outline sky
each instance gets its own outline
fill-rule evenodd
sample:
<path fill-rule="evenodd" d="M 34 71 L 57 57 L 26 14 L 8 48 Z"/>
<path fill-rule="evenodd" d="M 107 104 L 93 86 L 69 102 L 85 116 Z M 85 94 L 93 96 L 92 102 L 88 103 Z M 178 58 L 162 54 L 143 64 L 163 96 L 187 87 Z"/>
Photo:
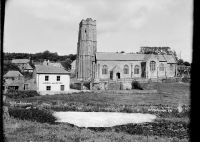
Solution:
<path fill-rule="evenodd" d="M 167 46 L 176 51 L 178 57 L 190 62 L 192 61 L 192 33 L 193 21 L 192 17 L 193 13 L 193 0 L 8 0 L 5 8 L 4 39 L 4 52 L 29 53 L 36 53 L 48 50 L 51 52 L 56 52 L 60 55 L 76 54 L 77 48 L 79 24 L 82 19 L 92 18 L 92 19 L 96 20 L 97 28 L 97 52 L 116 52 L 125 51 L 126 53 L 139 51 L 141 46 L 151 46 L 158 47 Z"/>

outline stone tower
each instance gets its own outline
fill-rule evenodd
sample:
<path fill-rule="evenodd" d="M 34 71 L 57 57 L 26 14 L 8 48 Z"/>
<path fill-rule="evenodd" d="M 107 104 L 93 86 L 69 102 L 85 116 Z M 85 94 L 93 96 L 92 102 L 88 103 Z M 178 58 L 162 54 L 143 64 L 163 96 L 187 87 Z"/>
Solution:
<path fill-rule="evenodd" d="M 86 81 L 95 78 L 95 55 L 97 50 L 96 31 L 96 20 L 92 20 L 91 18 L 87 18 L 86 20 L 82 20 L 79 25 L 79 30 L 77 47 L 77 51 L 76 68 L 76 78 L 80 80 Z"/>

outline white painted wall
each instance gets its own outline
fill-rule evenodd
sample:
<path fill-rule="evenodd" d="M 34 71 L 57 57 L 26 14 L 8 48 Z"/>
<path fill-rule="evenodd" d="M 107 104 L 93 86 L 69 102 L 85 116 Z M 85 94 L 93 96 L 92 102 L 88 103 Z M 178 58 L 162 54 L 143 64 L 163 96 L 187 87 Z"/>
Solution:
<path fill-rule="evenodd" d="M 52 92 L 58 92 L 56 93 L 62 92 L 60 93 L 67 91 L 69 91 L 70 87 L 70 76 L 67 74 L 38 74 L 36 75 L 37 91 L 42 92 L 46 92 L 47 94 Z M 46 90 L 46 86 L 51 86 L 51 90 L 50 91 Z M 45 76 L 49 76 L 49 80 L 47 81 L 45 81 Z M 59 86 L 64 85 L 64 91 L 61 91 L 61 87 Z M 57 76 L 60 76 L 60 81 L 57 81 Z"/>

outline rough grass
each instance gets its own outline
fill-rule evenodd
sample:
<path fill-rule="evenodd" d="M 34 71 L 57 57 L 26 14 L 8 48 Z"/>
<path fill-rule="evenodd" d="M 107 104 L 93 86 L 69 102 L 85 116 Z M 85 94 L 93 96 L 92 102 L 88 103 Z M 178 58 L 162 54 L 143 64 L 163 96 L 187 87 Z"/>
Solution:
<path fill-rule="evenodd" d="M 84 142 L 101 141 L 109 142 L 111 141 L 144 142 L 148 141 L 151 142 L 184 142 L 189 141 L 188 135 L 189 114 L 189 110 L 187 110 L 185 115 L 185 112 L 181 113 L 173 112 L 166 115 L 168 113 L 156 113 L 160 122 L 156 123 L 160 126 L 155 126 L 155 124 L 149 125 L 144 129 L 147 135 L 146 135 L 141 131 L 135 132 L 136 129 L 141 130 L 140 128 L 133 125 L 128 125 L 107 129 L 99 130 L 97 129 L 95 130 L 83 128 L 79 128 L 72 125 L 66 124 L 62 124 L 52 125 L 44 123 L 44 124 L 41 123 L 23 120 L 19 120 L 12 118 L 4 123 L 5 135 L 8 141 L 78 141 L 86 141 Z M 191 105 L 190 104 L 190 85 L 183 83 L 155 83 L 154 86 L 158 91 L 158 93 L 142 94 L 123 94 L 103 92 L 99 93 L 84 93 L 62 94 L 55 95 L 49 96 L 34 96 L 36 97 L 17 99 L 23 102 L 32 102 L 36 105 L 43 105 L 43 103 L 47 103 L 46 107 L 50 108 L 53 106 L 59 110 L 64 106 L 76 111 L 80 111 L 88 109 L 88 111 L 115 111 L 134 112 L 139 110 L 144 113 L 149 107 L 154 106 L 158 108 L 167 107 L 177 108 L 179 104 L 187 106 Z M 159 128 L 160 135 L 158 134 L 151 134 L 150 128 Z M 165 131 L 168 129 L 174 129 L 174 131 L 167 132 Z M 167 133 L 168 134 L 164 135 L 162 133 L 166 132 Z"/>
<path fill-rule="evenodd" d="M 100 131 L 96 131 L 85 128 L 79 128 L 71 125 L 63 124 L 53 125 L 47 124 L 28 121 L 11 118 L 11 119 L 5 122 L 4 126 L 6 141 L 51 141 L 66 142 L 64 141 L 71 142 L 103 142 L 101 141 L 108 142 L 114 141 L 117 142 L 147 142 L 145 141 L 152 142 L 186 142 L 189 140 L 186 138 L 182 138 L 182 139 L 175 137 L 157 136 L 145 135 L 141 135 L 135 134 L 131 135 L 128 133 L 124 132 L 120 132 L 120 127 L 111 129 L 111 130 Z M 120 126 L 123 127 L 125 126 Z"/>

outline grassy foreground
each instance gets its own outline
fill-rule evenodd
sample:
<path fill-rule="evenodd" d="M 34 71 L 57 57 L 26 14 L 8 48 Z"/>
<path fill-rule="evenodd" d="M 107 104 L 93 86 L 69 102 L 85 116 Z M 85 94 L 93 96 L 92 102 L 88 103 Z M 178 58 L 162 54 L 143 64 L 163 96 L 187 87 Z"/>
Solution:
<path fill-rule="evenodd" d="M 66 123 L 54 124 L 49 124 L 17 119 L 12 117 L 8 120 L 4 120 L 4 133 L 7 141 L 55 141 L 62 142 L 67 141 L 97 142 L 123 141 L 132 142 L 177 142 L 181 141 L 185 142 L 189 141 L 188 127 L 189 121 L 189 113 L 178 113 L 174 111 L 170 113 L 164 112 L 151 112 L 159 117 L 157 118 L 156 123 L 140 125 L 136 125 L 131 124 L 109 128 L 80 128 Z M 60 94 L 51 96 L 39 96 L 28 98 L 19 99 L 20 101 L 27 102 L 31 102 L 38 106 L 42 106 L 50 109 L 51 110 L 60 110 L 89 111 L 105 111 L 136 112 L 134 111 L 144 112 L 152 106 L 161 109 L 165 107 L 177 108 L 180 104 L 186 106 L 190 106 L 190 92 L 188 84 L 172 83 L 160 83 L 158 84 L 154 84 L 159 93 L 143 94 L 125 94 L 115 93 L 111 94 L 105 91 L 101 93 L 96 92 L 90 93 L 78 93 L 63 95 Z M 17 100 L 18 99 L 14 99 L 10 101 Z"/>

